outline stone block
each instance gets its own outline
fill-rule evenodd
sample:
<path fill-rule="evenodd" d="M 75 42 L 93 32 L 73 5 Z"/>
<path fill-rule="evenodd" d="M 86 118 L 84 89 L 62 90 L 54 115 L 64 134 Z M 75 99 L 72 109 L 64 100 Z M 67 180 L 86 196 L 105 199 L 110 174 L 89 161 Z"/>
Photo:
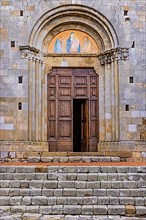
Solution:
<path fill-rule="evenodd" d="M 55 214 L 58 215 L 62 214 L 64 209 L 63 205 L 53 205 L 52 208 L 52 214 L 55 215 Z"/>
<path fill-rule="evenodd" d="M 33 157 L 35 156 L 29 156 L 28 158 L 28 162 L 31 163 L 36 163 L 40 162 L 40 157 L 38 156 Z"/>
<path fill-rule="evenodd" d="M 12 196 L 19 196 L 20 194 L 21 189 L 19 188 L 20 189 L 15 188 L 11 188 L 9 192 L 9 195 Z"/>
<path fill-rule="evenodd" d="M 86 181 L 87 179 L 87 174 L 83 173 L 84 174 L 78 173 L 77 176 L 77 180 L 80 181 Z"/>
<path fill-rule="evenodd" d="M 83 205 L 82 208 L 82 215 L 93 215 L 93 205 Z"/>
<path fill-rule="evenodd" d="M 48 197 L 47 200 L 47 204 L 50 205 L 56 205 L 56 197 Z"/>
<path fill-rule="evenodd" d="M 63 214 L 72 215 L 76 215 L 81 214 L 81 205 L 64 205 L 63 212 Z"/>
<path fill-rule="evenodd" d="M 11 209 L 11 213 L 18 213 L 16 214 L 20 213 L 24 213 L 25 211 L 26 206 L 22 206 L 16 205 L 18 206 L 12 206 Z"/>
<path fill-rule="evenodd" d="M 28 196 L 26 196 L 22 198 L 22 205 L 27 205 L 25 206 L 31 205 L 31 203 L 32 197 Z"/>
<path fill-rule="evenodd" d="M 8 180 L 0 180 L 0 188 L 5 188 L 9 187 L 9 185 L 10 181 Z"/>
<path fill-rule="evenodd" d="M 122 173 L 118 174 L 118 179 L 119 181 L 123 181 L 128 180 L 128 175 L 125 173 Z"/>
<path fill-rule="evenodd" d="M 47 180 L 48 175 L 45 173 L 38 173 L 35 175 L 35 179 L 38 180 Z"/>
<path fill-rule="evenodd" d="M 111 187 L 111 188 L 116 189 L 120 189 L 124 187 L 124 185 L 123 181 L 112 181 L 111 184 L 112 182 Z"/>
<path fill-rule="evenodd" d="M 43 182 L 40 180 L 31 180 L 29 183 L 29 188 L 42 188 Z"/>
<path fill-rule="evenodd" d="M 0 206 L 6 206 L 10 205 L 10 197 L 8 196 L 1 196 L 0 199 Z"/>
<path fill-rule="evenodd" d="M 0 196 L 8 196 L 9 194 L 9 189 L 7 188 L 0 188 Z"/>
<path fill-rule="evenodd" d="M 89 168 L 89 173 L 100 173 L 100 167 L 96 166 L 89 166 L 88 170 Z"/>
<path fill-rule="evenodd" d="M 37 174 L 33 173 L 25 173 L 25 179 L 28 180 L 35 180 L 35 175 Z"/>
<path fill-rule="evenodd" d="M 137 182 L 135 181 L 125 181 L 124 184 L 124 188 L 134 189 L 137 188 Z"/>
<path fill-rule="evenodd" d="M 48 173 L 47 179 L 50 180 L 57 180 L 58 176 L 57 173 L 52 174 L 54 173 Z"/>
<path fill-rule="evenodd" d="M 22 197 L 23 196 L 14 196 L 10 198 L 10 204 L 13 205 L 21 205 Z"/>
<path fill-rule="evenodd" d="M 145 201 L 144 198 L 140 197 L 136 197 L 135 199 L 135 203 L 137 206 L 141 206 L 145 205 Z"/>
<path fill-rule="evenodd" d="M 75 186 L 75 182 L 73 181 L 59 181 L 58 184 L 58 188 L 74 188 Z M 56 188 L 57 188 L 57 187 L 56 186 Z"/>
<path fill-rule="evenodd" d="M 109 181 L 101 181 L 101 188 L 106 189 L 110 189 L 111 187 L 111 182 Z"/>
<path fill-rule="evenodd" d="M 20 188 L 20 181 L 16 180 L 12 180 L 11 182 L 10 180 L 10 188 Z"/>
<path fill-rule="evenodd" d="M 95 180 L 100 181 L 104 181 L 108 180 L 108 177 L 106 173 L 98 173 L 97 179 Z"/>
<path fill-rule="evenodd" d="M 120 204 L 123 205 L 134 205 L 135 203 L 135 199 L 132 197 L 124 197 L 120 198 Z"/>
<path fill-rule="evenodd" d="M 112 205 L 119 205 L 119 197 L 110 197 L 109 200 L 109 204 Z"/>
<path fill-rule="evenodd" d="M 119 189 L 119 196 L 122 197 L 129 197 L 129 189 Z"/>
<path fill-rule="evenodd" d="M 66 180 L 68 181 L 72 180 L 76 181 L 74 180 L 80 180 L 78 179 L 77 178 L 77 174 L 76 173 L 74 174 L 72 173 L 68 174 L 70 173 L 66 174 Z"/>
<path fill-rule="evenodd" d="M 56 189 L 58 186 L 58 182 L 56 181 L 49 180 L 51 181 L 47 180 L 49 181 L 44 181 L 43 184 L 43 188 L 50 189 Z"/>
<path fill-rule="evenodd" d="M 67 189 L 63 189 L 62 195 L 65 196 L 75 196 L 76 194 L 76 189 L 72 188 L 65 188 Z M 79 195 L 78 194 L 78 196 L 79 196 Z"/>
<path fill-rule="evenodd" d="M 87 180 L 90 181 L 97 181 L 98 177 L 98 174 L 96 173 L 89 173 L 87 177 Z"/>
<path fill-rule="evenodd" d="M 42 190 L 40 189 L 30 189 L 29 192 L 30 196 L 41 196 L 42 192 Z"/>
<path fill-rule="evenodd" d="M 30 190 L 28 189 L 20 189 L 19 192 L 20 195 L 23 196 L 29 196 L 30 194 Z"/>
<path fill-rule="evenodd" d="M 117 173 L 115 174 L 111 173 L 113 174 L 108 174 L 107 176 L 107 180 L 110 181 L 117 181 L 118 179 L 118 174 Z"/>
<path fill-rule="evenodd" d="M 93 208 L 94 211 L 94 215 L 103 215 L 107 214 L 107 206 L 105 205 L 94 205 Z"/>
<path fill-rule="evenodd" d="M 47 215 L 52 213 L 52 206 L 40 206 L 39 209 L 40 214 Z M 49 220 L 49 218 L 47 219 Z"/>
<path fill-rule="evenodd" d="M 86 205 L 96 205 L 97 203 L 97 197 L 95 196 L 91 196 L 89 197 L 84 197 L 83 200 L 83 204 Z M 99 197 L 98 196 L 98 198 L 99 198 Z"/>
<path fill-rule="evenodd" d="M 60 189 L 55 189 L 54 191 L 53 189 L 54 195 L 54 196 L 59 197 L 63 196 L 62 195 L 62 191 L 64 190 Z"/>
<path fill-rule="evenodd" d="M 142 196 L 142 190 L 138 189 L 129 189 L 129 196 L 132 197 L 138 197 Z"/>
<path fill-rule="evenodd" d="M 79 173 L 88 173 L 89 169 L 89 167 L 83 166 L 85 167 L 77 166 L 76 167 L 76 172 Z"/>
<path fill-rule="evenodd" d="M 68 204 L 68 200 L 67 197 L 57 197 L 56 204 L 59 205 L 67 205 Z M 55 203 L 54 202 L 54 204 L 55 204 Z"/>
<path fill-rule="evenodd" d="M 133 205 L 126 205 L 125 208 L 125 213 L 129 215 L 134 215 L 136 212 L 135 206 Z"/>
<path fill-rule="evenodd" d="M 75 166 L 70 167 L 68 166 L 64 167 L 63 167 L 58 170 L 60 171 L 61 169 L 63 173 L 75 173 L 75 168 L 76 170 Z"/>
<path fill-rule="evenodd" d="M 86 187 L 86 181 L 75 181 L 75 188 L 78 189 L 85 189 Z"/>
<path fill-rule="evenodd" d="M 97 201 L 98 203 L 98 205 L 108 205 L 109 203 L 109 197 L 105 196 L 101 196 L 103 197 L 99 196 Z"/>
<path fill-rule="evenodd" d="M 82 205 L 83 203 L 83 197 L 68 197 L 68 201 L 67 199 L 68 205 Z M 85 196 L 84 199 L 86 198 Z"/>
<path fill-rule="evenodd" d="M 29 186 L 29 181 L 25 180 L 24 180 L 20 182 L 20 185 L 21 189 L 24 188 L 28 188 Z"/>
<path fill-rule="evenodd" d="M 117 171 L 119 174 L 122 173 L 127 173 L 128 171 L 128 167 L 122 166 L 123 167 L 117 166 Z"/>
<path fill-rule="evenodd" d="M 34 206 L 30 205 L 28 206 L 26 206 L 25 211 L 25 212 L 30 213 L 39 213 L 39 206 L 36 206 L 32 205 Z"/>
<path fill-rule="evenodd" d="M 76 193 L 77 198 L 79 195 L 79 197 L 84 196 L 92 196 L 93 194 L 93 190 L 91 189 L 78 189 L 77 188 Z"/>
<path fill-rule="evenodd" d="M 108 214 L 113 215 L 124 215 L 125 213 L 125 206 L 123 205 L 108 205 Z"/>
<path fill-rule="evenodd" d="M 88 181 L 86 185 L 86 188 L 89 189 L 99 189 L 100 187 L 100 181 L 96 181 L 90 182 Z"/>
<path fill-rule="evenodd" d="M 134 207 L 136 208 L 136 214 L 139 216 L 145 216 L 146 214 L 146 207 L 144 206 L 138 206 Z"/>
<path fill-rule="evenodd" d="M 106 196 L 107 194 L 106 190 L 104 189 L 94 189 L 94 195 L 97 196 Z"/>
<path fill-rule="evenodd" d="M 32 199 L 32 205 L 47 205 L 48 201 L 48 198 L 45 196 L 34 196 Z"/>
<path fill-rule="evenodd" d="M 101 172 L 104 173 L 116 173 L 117 172 L 117 168 L 113 166 L 111 168 L 110 166 L 108 167 L 104 166 L 106 167 L 102 166 L 101 167 Z"/>
<path fill-rule="evenodd" d="M 107 196 L 118 197 L 119 195 L 119 189 L 107 189 Z"/>
<path fill-rule="evenodd" d="M 40 188 L 40 190 L 42 194 L 42 196 L 52 197 L 53 195 L 56 196 L 60 196 L 55 194 L 55 193 L 57 189 L 53 190 L 54 189 L 43 189 L 41 190 Z"/>

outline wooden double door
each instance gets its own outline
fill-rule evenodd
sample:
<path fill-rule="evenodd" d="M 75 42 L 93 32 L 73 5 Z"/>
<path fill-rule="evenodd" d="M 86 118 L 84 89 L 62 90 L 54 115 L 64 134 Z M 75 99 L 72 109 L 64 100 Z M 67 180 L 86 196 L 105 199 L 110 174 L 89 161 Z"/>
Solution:
<path fill-rule="evenodd" d="M 99 122 L 98 115 L 99 117 L 98 108 L 98 77 L 95 73 L 93 68 L 53 68 L 51 73 L 48 76 L 48 113 L 47 122 L 49 151 L 54 151 L 52 152 L 61 151 L 69 151 L 73 152 L 90 151 L 97 151 Z"/>

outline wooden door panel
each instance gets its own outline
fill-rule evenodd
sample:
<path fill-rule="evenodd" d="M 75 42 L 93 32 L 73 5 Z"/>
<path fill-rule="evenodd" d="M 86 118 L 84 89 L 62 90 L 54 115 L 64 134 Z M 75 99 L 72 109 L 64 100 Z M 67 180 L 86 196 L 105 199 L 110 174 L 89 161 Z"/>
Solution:
<path fill-rule="evenodd" d="M 55 100 L 51 100 L 49 101 L 48 110 L 48 115 L 49 119 L 51 117 L 56 117 L 56 101 Z"/>
<path fill-rule="evenodd" d="M 59 138 L 71 138 L 71 132 L 72 134 L 71 130 L 72 126 L 72 121 L 68 121 L 66 120 L 60 121 L 59 119 Z"/>
<path fill-rule="evenodd" d="M 97 151 L 98 135 L 98 78 L 94 72 L 94 70 L 90 68 L 83 68 L 79 69 L 71 68 L 53 68 L 52 73 L 48 75 L 48 139 L 50 151 L 72 151 L 73 147 L 73 99 L 85 99 L 86 101 L 83 106 L 83 113 L 82 132 L 83 148 L 80 150 L 84 151 L 86 150 L 93 151 Z"/>
<path fill-rule="evenodd" d="M 56 121 L 54 120 L 49 120 L 48 124 L 48 128 L 49 132 L 48 131 L 49 138 L 55 138 L 56 128 Z"/>
<path fill-rule="evenodd" d="M 65 97 L 69 97 L 70 99 L 71 93 L 71 88 L 61 88 L 63 87 L 59 88 L 59 94 L 60 98 L 61 96 Z"/>
<path fill-rule="evenodd" d="M 71 101 L 69 100 L 62 100 L 60 101 L 59 102 L 59 106 L 58 104 L 59 112 L 59 117 L 71 117 L 72 111 L 71 105 Z"/>

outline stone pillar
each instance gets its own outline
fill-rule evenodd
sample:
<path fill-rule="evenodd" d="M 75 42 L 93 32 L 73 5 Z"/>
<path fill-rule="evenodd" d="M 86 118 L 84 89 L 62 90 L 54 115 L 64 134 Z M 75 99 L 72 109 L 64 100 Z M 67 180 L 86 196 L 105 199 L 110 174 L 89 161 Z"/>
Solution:
<path fill-rule="evenodd" d="M 111 99 L 112 101 L 111 106 L 112 120 L 112 141 L 115 141 L 116 139 L 116 134 L 115 119 L 115 79 L 114 72 L 115 74 L 114 69 L 114 63 L 112 60 L 111 65 Z"/>
<path fill-rule="evenodd" d="M 119 113 L 119 104 L 120 106 L 119 99 L 119 74 L 118 61 L 121 60 L 127 60 L 128 58 L 129 52 L 128 48 L 115 48 L 117 49 L 112 49 L 101 54 L 98 57 L 102 66 L 104 66 L 105 70 L 105 92 L 104 90 L 105 98 L 105 113 L 106 117 L 105 119 L 106 137 L 106 141 L 116 142 L 120 141 L 119 138 L 119 120 L 120 122 Z M 108 118 L 110 119 L 111 118 L 110 126 L 109 125 L 107 120 Z M 111 127 L 110 131 L 109 129 Z"/>
<path fill-rule="evenodd" d="M 35 126 L 36 124 L 35 129 L 35 140 L 38 141 L 39 139 L 39 62 L 40 61 L 36 60 L 35 65 Z"/>
<path fill-rule="evenodd" d="M 107 63 L 105 65 L 105 94 L 104 92 L 105 96 L 105 125 L 106 137 L 106 141 L 111 141 L 112 131 L 111 125 L 112 127 L 111 118 L 111 64 Z"/>
<path fill-rule="evenodd" d="M 42 90 L 41 97 L 41 121 L 42 129 L 41 136 L 41 140 L 44 141 L 45 137 L 44 133 L 45 135 L 45 116 L 44 118 L 45 112 L 45 77 L 44 66 L 42 63 L 42 80 L 41 85 L 42 89 L 40 90 Z"/>
<path fill-rule="evenodd" d="M 28 140 L 32 140 L 32 62 L 33 64 L 32 58 L 29 58 L 28 67 Z"/>
<path fill-rule="evenodd" d="M 114 78 L 115 84 L 114 82 L 115 88 L 115 141 L 118 141 L 119 139 L 119 80 L 118 65 L 117 60 L 115 60 L 114 63 Z"/>
<path fill-rule="evenodd" d="M 42 120 L 41 109 L 41 104 L 42 90 L 42 78 L 41 80 L 42 76 L 41 77 L 42 73 L 42 61 L 39 60 L 39 67 L 38 82 L 38 91 L 39 89 L 38 94 L 38 140 L 41 141 L 42 124 Z"/>
<path fill-rule="evenodd" d="M 36 116 L 35 118 L 36 114 L 35 116 L 36 104 L 35 106 L 36 98 L 35 100 L 36 94 L 36 85 L 35 81 L 36 77 L 35 78 L 36 70 L 35 72 L 36 68 L 35 70 L 36 66 L 36 62 L 34 57 L 33 56 L 32 69 L 32 87 L 31 92 L 32 90 L 32 94 L 30 94 L 32 98 L 31 100 L 32 110 L 31 117 L 32 115 L 32 140 L 35 141 L 36 137 L 35 128 L 36 130 Z"/>

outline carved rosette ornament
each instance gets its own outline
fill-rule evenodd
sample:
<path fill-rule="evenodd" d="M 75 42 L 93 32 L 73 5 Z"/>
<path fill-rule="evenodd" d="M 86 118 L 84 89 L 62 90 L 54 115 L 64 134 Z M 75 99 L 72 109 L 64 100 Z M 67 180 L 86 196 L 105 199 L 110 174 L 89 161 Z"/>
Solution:
<path fill-rule="evenodd" d="M 129 49 L 127 48 L 115 48 L 117 49 L 112 49 L 104 52 L 98 55 L 98 59 L 100 60 L 101 65 L 110 64 L 112 62 L 118 60 L 116 61 L 121 60 L 128 60 L 129 56 Z"/>

